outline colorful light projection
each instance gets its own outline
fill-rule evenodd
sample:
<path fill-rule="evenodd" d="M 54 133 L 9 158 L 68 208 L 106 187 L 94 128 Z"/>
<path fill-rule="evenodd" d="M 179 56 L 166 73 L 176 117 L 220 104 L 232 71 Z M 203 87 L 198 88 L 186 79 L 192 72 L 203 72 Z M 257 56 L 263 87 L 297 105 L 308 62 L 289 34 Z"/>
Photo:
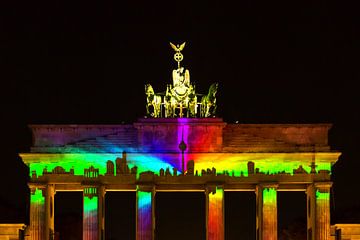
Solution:
<path fill-rule="evenodd" d="M 300 164 L 308 174 L 311 170 L 310 164 L 311 153 L 288 154 L 286 153 L 245 153 L 241 154 L 227 153 L 216 153 L 212 154 L 186 154 L 186 160 L 194 159 L 195 163 L 195 168 L 200 174 L 202 169 L 212 168 L 212 167 L 216 168 L 218 174 L 226 172 L 230 175 L 238 176 L 248 176 L 248 162 L 255 162 L 255 169 L 259 167 L 259 172 L 266 174 L 276 174 L 280 173 L 293 174 L 293 170 L 299 168 Z M 330 172 L 331 168 L 331 163 L 326 163 L 318 164 L 316 170 L 326 170 Z"/>
<path fill-rule="evenodd" d="M 84 193 L 83 204 L 83 240 L 97 240 L 98 238 L 98 197 L 96 196 L 91 196 L 92 194 L 96 194 L 96 192 L 95 188 L 86 188 Z"/>
<path fill-rule="evenodd" d="M 307 159 L 310 153 L 296 154 L 295 157 L 290 154 L 252 153 L 245 154 L 221 153 L 184 153 L 185 167 L 188 160 L 194 160 L 196 169 L 201 176 L 201 170 L 214 167 L 218 173 L 222 173 L 227 172 L 230 176 L 233 175 L 237 177 L 242 176 L 248 176 L 248 162 L 251 161 L 255 163 L 255 168 L 259 168 L 259 172 L 266 174 L 276 174 L 280 173 L 293 174 L 293 170 L 298 168 L 301 165 L 308 174 L 311 170 L 310 163 Z M 75 175 L 83 175 L 85 169 L 91 166 L 99 169 L 99 174 L 102 175 L 106 173 L 106 162 L 109 160 L 115 161 L 116 157 L 121 157 L 120 154 L 103 154 L 85 153 L 81 154 L 78 153 L 74 154 L 55 154 L 51 156 L 36 155 L 37 159 L 40 157 L 47 159 L 40 162 L 34 162 L 30 163 L 30 175 L 34 170 L 38 176 L 41 176 L 45 168 L 50 172 L 57 166 L 63 167 L 67 172 L 73 169 Z M 177 154 L 135 153 L 127 153 L 129 169 L 136 165 L 138 168 L 138 174 L 145 171 L 151 171 L 157 174 L 161 168 L 165 169 L 168 168 L 171 170 L 175 167 L 181 173 L 181 153 Z M 317 164 L 316 170 L 326 170 L 330 172 L 331 168 L 331 163 L 325 163 Z M 298 160 L 303 158 L 305 160 Z"/>
<path fill-rule="evenodd" d="M 76 153 L 72 154 L 71 153 L 67 154 L 54 154 L 36 155 L 36 158 L 43 157 L 44 160 L 37 162 L 33 162 L 29 164 L 30 170 L 30 177 L 33 171 L 35 171 L 37 176 L 43 175 L 44 168 L 50 173 L 55 167 L 60 166 L 64 168 L 67 173 L 73 168 L 75 175 L 84 175 L 84 170 L 92 166 L 95 168 L 99 169 L 99 174 L 103 176 L 106 172 L 106 163 L 109 159 L 115 162 L 115 159 L 122 156 L 121 154 L 108 154 L 86 153 Z M 166 162 L 166 158 L 164 159 L 161 158 L 160 154 L 128 154 L 129 158 L 128 163 L 129 168 L 136 166 L 138 167 L 138 176 L 140 172 L 151 171 L 157 174 L 161 168 L 167 169 L 166 168 L 172 169 L 174 165 Z"/>
<path fill-rule="evenodd" d="M 40 240 L 44 239 L 43 233 L 44 235 L 45 219 L 45 198 L 43 195 L 42 190 L 38 189 L 36 189 L 34 193 L 31 194 L 30 198 L 31 204 L 30 217 L 31 239 L 34 240 Z"/>
<path fill-rule="evenodd" d="M 264 188 L 263 191 L 263 206 L 262 204 L 263 212 L 263 220 L 262 227 L 263 227 L 262 231 L 263 239 L 268 240 L 276 240 L 277 238 L 277 192 L 275 188 Z"/>
<path fill-rule="evenodd" d="M 184 164 L 186 169 L 187 161 L 194 160 L 196 170 L 200 176 L 202 170 L 216 168 L 218 174 L 226 172 L 231 176 L 249 176 L 247 163 L 250 161 L 255 163 L 255 169 L 258 168 L 260 173 L 269 174 L 276 174 L 280 173 L 293 174 L 293 170 L 299 168 L 300 164 L 307 173 L 311 173 L 311 161 L 316 159 L 316 171 L 324 170 L 331 171 L 331 164 L 325 153 L 262 153 L 197 153 L 196 149 L 203 148 L 204 143 L 208 143 L 207 139 L 218 134 L 219 129 L 213 128 L 198 128 L 195 132 L 189 118 L 177 118 L 176 145 L 173 149 L 179 150 L 177 152 L 169 153 L 165 153 L 157 152 L 156 149 L 163 149 L 161 145 L 155 148 L 155 151 L 150 153 L 141 148 L 137 149 L 126 147 L 122 147 L 116 144 L 112 144 L 107 140 L 102 144 L 101 139 L 99 144 L 94 144 L 93 148 L 88 145 L 83 147 L 79 146 L 66 149 L 67 153 L 39 154 L 34 153 L 33 161 L 30 164 L 30 176 L 34 170 L 38 176 L 41 176 L 45 167 L 49 173 L 57 166 L 63 167 L 67 172 L 73 169 L 75 175 L 83 175 L 85 169 L 91 166 L 99 169 L 99 174 L 102 175 L 106 173 L 106 162 L 109 160 L 115 161 L 116 157 L 121 157 L 122 150 L 127 152 L 127 161 L 130 169 L 134 166 L 138 166 L 138 177 L 141 172 L 151 171 L 158 175 L 160 168 L 173 170 L 171 169 L 176 168 L 181 174 L 182 162 L 182 155 L 178 146 L 182 139 L 186 142 L 187 148 L 184 152 Z"/>
<path fill-rule="evenodd" d="M 207 227 L 208 231 L 208 239 L 211 240 L 219 240 L 224 239 L 224 190 L 221 188 L 216 187 L 216 191 L 208 193 L 208 213 L 207 211 L 208 217 Z"/>
<path fill-rule="evenodd" d="M 177 141 L 180 145 L 181 141 L 184 141 L 185 144 L 189 142 L 188 140 L 189 134 L 189 125 L 187 124 L 189 120 L 186 118 L 178 118 L 177 121 L 179 125 L 178 124 L 177 135 Z M 177 165 L 180 173 L 182 173 L 182 161 L 184 160 L 184 165 L 186 170 L 187 162 L 189 160 L 185 160 L 185 152 L 186 154 L 189 150 L 189 148 L 187 147 L 184 152 L 184 156 L 182 154 L 179 148 L 178 160 Z"/>
<path fill-rule="evenodd" d="M 137 239 L 140 240 L 152 239 L 153 231 L 152 206 L 152 192 L 137 190 Z"/>

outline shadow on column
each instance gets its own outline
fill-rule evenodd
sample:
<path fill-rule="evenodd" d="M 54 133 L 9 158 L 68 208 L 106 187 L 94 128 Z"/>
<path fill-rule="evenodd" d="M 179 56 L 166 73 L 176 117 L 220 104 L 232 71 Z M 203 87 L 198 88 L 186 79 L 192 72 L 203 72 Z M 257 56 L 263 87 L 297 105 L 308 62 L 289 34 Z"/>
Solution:
<path fill-rule="evenodd" d="M 129 240 L 135 240 L 136 236 L 136 192 L 106 192 L 105 197 L 105 240 L 122 240 L 124 239 Z"/>
<path fill-rule="evenodd" d="M 55 195 L 55 219 L 54 217 L 55 224 L 55 239 L 64 240 L 82 240 L 82 217 L 83 205 L 82 201 L 83 196 L 82 192 L 57 192 Z"/>
<path fill-rule="evenodd" d="M 191 240 L 203 240 L 206 238 L 205 217 L 205 193 L 201 192 L 187 192 L 183 193 L 179 192 L 157 192 L 155 196 L 155 209 L 156 213 L 155 238 L 157 240 L 184 240 L 182 239 Z"/>
<path fill-rule="evenodd" d="M 291 239 L 298 240 L 302 240 L 307 238 L 307 234 L 306 229 L 307 229 L 306 206 L 306 192 L 286 192 L 278 191 L 277 196 L 278 218 L 278 240 L 286 240 Z"/>
<path fill-rule="evenodd" d="M 225 239 L 228 240 L 239 240 L 237 239 L 256 240 L 256 197 L 255 192 L 249 192 L 245 191 L 243 192 L 225 192 Z"/>

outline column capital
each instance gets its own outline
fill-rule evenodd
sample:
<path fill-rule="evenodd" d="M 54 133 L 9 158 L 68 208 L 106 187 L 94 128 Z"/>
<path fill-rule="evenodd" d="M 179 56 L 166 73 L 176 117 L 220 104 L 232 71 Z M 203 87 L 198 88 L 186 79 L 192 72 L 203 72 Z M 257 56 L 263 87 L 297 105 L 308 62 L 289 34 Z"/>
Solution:
<path fill-rule="evenodd" d="M 257 187 L 257 191 L 259 187 L 259 189 L 269 188 L 273 188 L 277 189 L 279 186 L 279 184 L 274 182 L 271 182 L 267 183 L 261 183 L 257 184 L 256 189 Z"/>
<path fill-rule="evenodd" d="M 146 185 L 137 185 L 136 189 L 137 191 L 150 192 L 155 192 L 155 185 L 153 184 L 150 184 Z"/>
<path fill-rule="evenodd" d="M 205 189 L 205 194 L 207 194 L 211 193 L 215 194 L 217 189 L 224 189 L 224 188 L 223 184 L 206 184 Z"/>
<path fill-rule="evenodd" d="M 30 182 L 27 184 L 30 189 L 30 190 L 38 188 L 36 189 L 45 189 L 47 186 L 47 184 L 43 183 L 38 183 Z"/>
<path fill-rule="evenodd" d="M 107 191 L 106 192 L 106 187 L 104 185 L 100 185 L 99 187 L 98 185 L 98 194 L 104 196 L 105 196 L 105 195 Z"/>
<path fill-rule="evenodd" d="M 315 182 L 314 185 L 315 188 L 318 189 L 329 189 L 331 188 L 333 183 L 331 182 Z"/>
<path fill-rule="evenodd" d="M 94 186 L 87 186 L 89 187 L 84 187 L 83 192 L 84 197 L 88 197 L 90 199 L 94 197 L 97 197 L 98 195 L 98 187 Z"/>

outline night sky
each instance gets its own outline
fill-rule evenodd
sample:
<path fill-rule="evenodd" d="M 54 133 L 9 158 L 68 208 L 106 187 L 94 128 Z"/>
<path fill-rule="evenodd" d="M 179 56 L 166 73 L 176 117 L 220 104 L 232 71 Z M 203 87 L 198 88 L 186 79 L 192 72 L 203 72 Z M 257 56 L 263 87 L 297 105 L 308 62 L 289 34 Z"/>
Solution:
<path fill-rule="evenodd" d="M 167 83 L 171 83 L 171 70 L 177 67 L 168 41 L 176 43 L 186 42 L 183 65 L 190 70 L 191 81 L 196 83 L 197 92 L 205 93 L 212 82 L 219 82 L 218 103 L 218 116 L 230 123 L 237 121 L 241 123 L 333 123 L 329 138 L 332 149 L 343 153 L 333 169 L 332 222 L 360 222 L 360 194 L 359 190 L 360 148 L 360 102 L 358 83 L 360 79 L 360 20 L 358 12 L 359 6 L 354 1 L 294 0 L 265 1 L 247 0 L 226 3 L 203 1 L 164 3 L 158 4 L 153 1 L 85 1 L 42 0 L 38 1 L 0 1 L 0 117 L 2 121 L 0 215 L 0 222 L 26 222 L 28 205 L 27 170 L 16 153 L 29 151 L 31 136 L 26 124 L 110 124 L 131 123 L 145 114 L 144 83 L 151 83 L 157 92 L 165 91 Z M 242 206 L 252 206 L 251 196 L 246 198 L 245 205 L 235 203 L 243 198 L 239 195 L 228 196 L 228 205 L 235 209 L 229 213 L 235 216 Z M 295 213 L 295 207 L 285 204 L 282 220 L 306 213 Z M 189 209 L 195 209 L 201 197 L 188 196 Z M 164 204 L 161 215 L 166 217 L 168 205 Z M 299 198 L 290 195 L 282 199 L 295 199 Z M 158 200 L 166 202 L 167 195 Z"/>

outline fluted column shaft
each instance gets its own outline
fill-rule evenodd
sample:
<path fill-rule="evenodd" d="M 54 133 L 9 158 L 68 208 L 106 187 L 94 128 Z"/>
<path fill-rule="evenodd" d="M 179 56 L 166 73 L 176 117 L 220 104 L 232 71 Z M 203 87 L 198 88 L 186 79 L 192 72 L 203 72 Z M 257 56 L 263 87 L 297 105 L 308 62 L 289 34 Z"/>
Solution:
<path fill-rule="evenodd" d="M 256 210 L 257 216 L 256 220 L 257 234 L 257 240 L 277 240 L 277 185 L 273 184 L 269 185 L 258 185 L 256 189 L 256 196 L 257 206 Z"/>
<path fill-rule="evenodd" d="M 207 240 L 224 240 L 224 189 L 220 186 L 214 186 L 206 188 L 206 216 Z"/>
<path fill-rule="evenodd" d="M 30 201 L 30 239 L 33 240 L 41 240 L 46 239 L 45 226 L 45 188 L 31 187 L 30 188 L 31 192 Z"/>
<path fill-rule="evenodd" d="M 99 233 L 99 240 L 105 240 L 105 195 L 106 193 L 105 188 L 104 186 L 100 186 L 98 189 L 98 198 L 99 196 L 98 203 L 99 207 L 98 208 L 98 215 L 99 221 L 98 220 L 99 227 L 98 225 Z"/>
<path fill-rule="evenodd" d="M 136 209 L 137 213 L 136 224 L 136 240 L 154 240 L 155 220 L 155 208 L 154 210 L 155 203 L 154 198 L 155 200 L 155 188 L 152 186 L 138 186 L 136 194 Z"/>
<path fill-rule="evenodd" d="M 308 186 L 307 191 L 307 220 L 308 240 L 330 240 L 330 190 L 332 183 L 330 182 L 319 182 Z"/>
<path fill-rule="evenodd" d="M 45 195 L 45 239 L 48 240 L 53 240 L 55 232 L 54 231 L 54 200 L 55 190 L 54 185 L 48 185 L 46 186 Z"/>
<path fill-rule="evenodd" d="M 84 187 L 83 198 L 83 240 L 98 240 L 99 238 L 99 213 L 98 215 L 99 204 L 98 189 L 95 187 L 86 187 L 85 189 Z"/>

